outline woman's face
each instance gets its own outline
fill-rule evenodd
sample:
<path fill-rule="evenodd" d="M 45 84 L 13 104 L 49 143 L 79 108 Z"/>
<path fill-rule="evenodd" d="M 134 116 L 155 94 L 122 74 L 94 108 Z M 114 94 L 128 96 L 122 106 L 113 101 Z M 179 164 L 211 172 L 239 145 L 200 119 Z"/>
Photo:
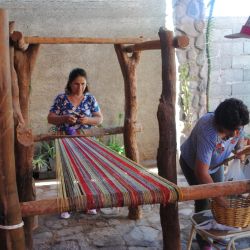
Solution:
<path fill-rule="evenodd" d="M 82 76 L 79 76 L 75 78 L 72 82 L 70 86 L 71 88 L 71 94 L 74 95 L 79 95 L 83 94 L 87 84 L 86 78 Z"/>

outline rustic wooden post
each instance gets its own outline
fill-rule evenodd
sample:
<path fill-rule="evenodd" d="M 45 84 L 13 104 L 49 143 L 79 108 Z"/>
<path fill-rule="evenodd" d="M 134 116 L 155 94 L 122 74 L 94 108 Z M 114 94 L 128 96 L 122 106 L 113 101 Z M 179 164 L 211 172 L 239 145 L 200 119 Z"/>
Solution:
<path fill-rule="evenodd" d="M 9 53 L 9 24 L 7 12 L 0 8 L 0 55 L 1 59 L 0 64 L 1 69 L 0 72 L 0 93 L 1 107 L 0 128 L 1 132 L 0 147 L 0 218 L 0 224 L 5 226 L 16 225 L 18 228 L 9 230 L 5 229 L 0 229 L 0 241 L 1 249 L 25 249 L 24 233 L 23 231 L 21 214 L 17 190 L 16 179 L 14 149 L 14 132 L 13 111 L 12 104 L 11 79 Z"/>
<path fill-rule="evenodd" d="M 122 72 L 124 80 L 125 96 L 125 106 L 124 129 L 124 144 L 125 148 L 126 156 L 136 162 L 139 162 L 139 154 L 137 146 L 136 135 L 136 130 L 137 108 L 137 96 L 136 91 L 137 87 L 136 82 L 136 66 L 138 65 L 140 57 L 140 52 L 134 52 L 130 58 L 124 50 L 124 46 L 116 44 L 114 46 Z M 134 208 L 130 207 L 129 209 L 129 213 L 128 217 L 131 219 L 140 219 L 140 211 L 139 207 Z"/>
<path fill-rule="evenodd" d="M 14 65 L 17 75 L 19 91 L 19 97 L 20 107 L 25 124 L 29 124 L 29 99 L 31 79 L 31 74 L 34 67 L 36 57 L 39 49 L 39 45 L 29 45 L 26 51 L 24 51 L 23 46 L 19 49 L 15 49 Z M 19 143 L 16 138 L 15 145 L 16 164 L 17 176 L 17 184 L 19 196 L 20 201 L 22 202 L 35 200 L 35 191 L 33 185 L 32 170 L 33 144 L 27 147 Z M 24 232 L 25 230 L 26 249 L 32 249 L 33 242 L 32 238 L 32 234 L 34 222 L 34 217 L 28 217 L 23 219 L 25 223 Z M 19 42 L 18 45 L 23 44 Z"/>
<path fill-rule="evenodd" d="M 173 32 L 167 30 L 163 28 L 160 28 L 159 33 L 161 45 L 162 67 L 162 91 L 158 108 L 157 114 L 159 125 L 159 146 L 157 156 L 157 162 L 159 173 L 159 175 L 174 183 L 177 183 L 176 162 L 176 135 L 175 112 L 176 88 L 176 76 L 175 53 L 173 42 Z M 178 203 L 174 204 L 169 204 L 165 206 L 161 205 L 160 208 L 160 213 L 163 236 L 163 243 L 164 249 L 171 250 L 176 250 L 181 249 L 180 242 L 180 233 L 178 213 Z"/>
<path fill-rule="evenodd" d="M 12 41 L 10 41 L 10 65 L 11 73 L 12 91 L 12 97 L 14 116 L 14 120 L 17 126 L 17 124 L 19 124 L 23 126 L 24 125 L 24 121 L 20 107 L 19 96 L 19 89 L 17 79 L 17 75 L 14 66 L 14 45 Z M 14 30 L 14 24 L 16 24 L 12 21 L 9 25 L 9 36 L 10 34 L 10 37 Z"/>

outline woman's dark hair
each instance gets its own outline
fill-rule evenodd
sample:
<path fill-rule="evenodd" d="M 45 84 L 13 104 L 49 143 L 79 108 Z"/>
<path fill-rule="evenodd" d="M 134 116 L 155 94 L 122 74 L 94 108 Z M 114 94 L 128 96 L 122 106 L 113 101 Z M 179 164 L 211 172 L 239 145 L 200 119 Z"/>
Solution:
<path fill-rule="evenodd" d="M 87 74 L 85 70 L 81 68 L 76 68 L 72 70 L 69 75 L 66 87 L 65 88 L 65 92 L 66 94 L 70 94 L 71 92 L 71 84 L 74 80 L 75 79 L 79 76 L 81 76 L 85 78 L 87 82 Z M 84 91 L 84 93 L 89 92 L 88 86 L 88 82 L 87 85 Z"/>
<path fill-rule="evenodd" d="M 247 106 L 240 100 L 233 98 L 229 98 L 231 99 L 226 99 L 226 100 L 219 104 L 215 111 L 215 123 L 219 128 L 223 128 L 228 130 L 233 131 L 237 129 L 241 126 L 247 125 L 249 122 L 249 112 Z"/>

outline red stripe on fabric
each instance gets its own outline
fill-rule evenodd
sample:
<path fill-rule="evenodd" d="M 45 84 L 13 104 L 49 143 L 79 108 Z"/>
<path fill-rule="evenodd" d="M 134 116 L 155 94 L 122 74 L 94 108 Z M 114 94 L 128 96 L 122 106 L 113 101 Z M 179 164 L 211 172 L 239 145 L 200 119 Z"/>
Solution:
<path fill-rule="evenodd" d="M 118 199 L 117 204 L 118 202 L 118 206 L 123 206 L 123 195 L 121 191 L 119 189 L 99 167 L 93 160 L 94 156 L 85 146 L 83 150 L 83 147 L 81 147 L 85 145 L 80 144 L 79 146 L 79 142 L 75 141 L 76 144 L 78 144 L 79 149 L 82 153 L 86 159 L 87 159 L 91 162 L 93 167 L 95 167 L 96 171 L 101 174 L 99 175 L 102 176 L 116 192 L 115 193 Z M 93 157 L 89 157 L 90 154 Z M 86 153 L 84 152 L 85 150 L 86 152 Z M 109 170 L 108 168 L 107 170 Z"/>
<path fill-rule="evenodd" d="M 127 182 L 123 180 L 120 176 L 107 165 L 107 163 L 102 161 L 94 154 L 87 148 L 84 145 L 80 144 L 79 148 L 83 153 L 83 150 L 81 146 L 84 146 L 86 151 L 92 157 L 89 157 L 86 153 L 85 156 L 86 157 L 93 162 L 92 159 L 93 158 L 98 162 L 104 167 L 105 167 L 108 172 L 113 176 L 117 178 L 116 181 L 120 183 L 121 185 L 127 189 L 130 195 L 131 201 L 132 204 L 136 205 L 139 203 L 138 200 L 137 193 L 131 186 L 127 184 Z M 122 205 L 123 201 L 123 196 L 121 191 L 119 191 L 118 194 L 119 204 Z M 106 180 L 110 183 L 112 182 L 115 186 L 115 182 L 114 184 L 107 176 L 107 178 Z M 99 168 L 95 163 L 94 165 L 100 170 Z M 116 189 L 118 189 L 119 190 L 117 186 Z"/>
<path fill-rule="evenodd" d="M 159 188 L 160 188 L 163 193 L 164 193 L 165 197 L 167 200 L 168 201 L 170 197 L 170 190 L 166 187 L 149 176 L 145 175 L 133 166 L 129 164 L 125 161 L 118 157 L 112 152 L 105 148 L 100 146 L 98 143 L 93 140 L 92 140 L 89 138 L 79 138 L 82 140 L 87 140 L 91 143 L 97 147 L 102 151 L 106 152 L 110 157 L 115 159 L 123 165 L 127 167 L 139 175 L 143 176 L 146 180 L 150 182 Z M 144 183 L 140 180 L 130 174 L 131 177 L 135 179 L 145 187 Z M 112 161 L 111 159 L 110 161 Z"/>
<path fill-rule="evenodd" d="M 89 140 L 90 144 L 92 141 L 94 145 L 98 147 L 102 151 L 100 152 L 104 151 L 112 158 L 109 160 L 114 164 L 115 164 L 114 160 L 113 163 L 111 159 L 116 158 L 116 161 L 117 159 L 119 163 L 127 167 L 135 173 L 142 176 L 148 181 L 150 180 L 150 183 L 153 184 L 161 190 L 161 193 L 163 190 L 163 195 L 165 195 L 164 200 L 168 201 L 170 196 L 170 192 L 169 189 L 159 183 L 148 176 L 145 175 L 134 167 L 135 166 L 128 165 L 130 164 L 125 161 L 124 161 L 120 158 L 116 157 L 116 156 L 113 152 L 108 150 L 108 149 L 102 147 L 97 143 L 96 143 L 92 140 L 88 138 L 83 138 Z M 155 194 L 154 190 L 150 189 L 151 188 L 147 186 L 138 178 L 137 178 L 129 173 L 129 172 L 126 173 L 130 175 L 129 176 L 134 179 L 150 192 L 155 203 Z"/>
<path fill-rule="evenodd" d="M 79 178 L 77 179 L 79 180 L 81 185 L 84 190 L 84 192 L 86 193 L 87 203 L 86 201 L 87 207 L 88 208 L 92 208 L 94 201 L 93 197 L 92 192 L 88 186 L 83 180 L 82 175 L 80 173 L 76 163 L 73 157 L 74 153 L 70 151 L 69 150 L 69 146 L 66 140 L 62 139 L 61 141 L 62 141 L 64 148 L 67 153 L 67 157 L 70 159 L 71 165 L 73 168 L 75 172 Z M 67 148 L 66 144 L 66 142 L 68 146 Z"/>
<path fill-rule="evenodd" d="M 106 162 L 101 160 L 98 156 L 93 153 L 91 153 L 94 158 L 107 169 L 109 170 L 109 172 L 113 174 L 113 176 L 117 177 L 117 181 L 120 180 L 120 184 L 122 181 L 123 186 L 124 186 L 128 189 L 129 187 L 129 191 L 133 194 L 133 200 L 131 201 L 135 200 L 135 204 L 138 204 L 138 199 L 137 195 L 139 190 L 137 190 L 132 186 L 124 180 L 122 178 L 118 173 L 109 166 Z M 123 173 L 125 173 L 122 169 L 117 166 L 114 162 L 111 163 L 113 163 L 115 167 L 119 168 Z M 136 179 L 133 176 L 129 175 L 131 178 L 132 179 Z M 85 142 L 89 146 L 91 146 L 89 143 Z M 97 151 L 92 147 L 90 147 L 95 151 Z M 101 153 L 99 152 L 98 152 L 99 154 Z M 128 174 L 127 171 L 126 174 Z M 104 157 L 103 154 L 102 156 Z"/>

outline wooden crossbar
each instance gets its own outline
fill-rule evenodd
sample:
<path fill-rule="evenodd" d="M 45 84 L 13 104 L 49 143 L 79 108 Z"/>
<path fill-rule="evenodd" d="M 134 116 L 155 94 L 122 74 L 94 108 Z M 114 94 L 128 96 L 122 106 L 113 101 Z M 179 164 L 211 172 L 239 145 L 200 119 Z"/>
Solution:
<path fill-rule="evenodd" d="M 131 45 L 125 46 L 123 49 L 124 51 L 132 53 L 132 52 L 148 50 L 159 50 L 161 49 L 160 40 L 149 40 L 151 41 L 146 41 L 139 43 Z M 189 38 L 186 36 L 178 36 L 174 38 L 173 42 L 173 46 L 176 48 L 178 48 L 183 49 L 187 47 L 189 43 Z"/>
<path fill-rule="evenodd" d="M 143 42 L 147 40 L 142 37 L 136 38 L 101 38 L 81 37 L 47 37 L 29 36 L 25 36 L 24 39 L 25 43 L 30 44 L 135 44 Z"/>
<path fill-rule="evenodd" d="M 229 195 L 235 194 L 250 193 L 250 180 L 245 180 L 243 181 L 236 181 L 219 183 L 207 184 L 185 187 L 179 187 L 182 194 L 178 201 L 199 200 L 199 199 L 210 198 Z M 64 204 L 62 200 L 58 198 L 53 199 L 49 199 L 33 201 L 25 202 L 20 203 L 21 211 L 23 217 L 30 216 L 46 214 L 51 214 L 69 210 L 65 208 L 60 204 Z M 74 211 L 74 205 L 72 204 L 71 210 Z"/>
<path fill-rule="evenodd" d="M 41 134 L 35 135 L 33 136 L 33 140 L 34 142 L 52 140 L 58 138 L 63 138 L 82 137 L 99 137 L 107 135 L 120 134 L 122 134 L 124 131 L 124 127 L 118 127 L 102 128 L 94 127 L 90 129 L 85 129 L 81 130 L 84 132 L 81 134 L 72 135 L 52 134 Z M 142 130 L 142 126 L 141 124 L 137 124 L 136 127 L 136 132 L 141 132 Z"/>

